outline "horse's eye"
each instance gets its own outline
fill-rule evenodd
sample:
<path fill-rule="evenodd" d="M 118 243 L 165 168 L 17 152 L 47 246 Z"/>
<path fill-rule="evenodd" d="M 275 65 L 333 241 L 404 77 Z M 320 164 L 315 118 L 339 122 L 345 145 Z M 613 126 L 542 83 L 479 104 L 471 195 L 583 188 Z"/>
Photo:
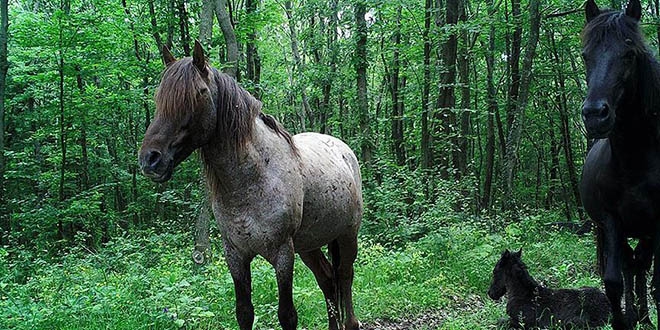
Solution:
<path fill-rule="evenodd" d="M 630 39 L 625 39 L 625 43 L 628 45 L 632 45 L 633 43 L 634 42 Z"/>

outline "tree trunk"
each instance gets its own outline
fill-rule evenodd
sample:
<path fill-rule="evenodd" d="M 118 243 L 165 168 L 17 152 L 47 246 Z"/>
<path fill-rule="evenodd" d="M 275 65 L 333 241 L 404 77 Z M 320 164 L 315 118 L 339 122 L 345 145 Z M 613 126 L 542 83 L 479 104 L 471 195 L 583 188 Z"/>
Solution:
<path fill-rule="evenodd" d="M 454 134 L 453 129 L 456 122 L 456 117 L 454 112 L 455 102 L 454 88 L 456 76 L 457 36 L 455 29 L 459 14 L 459 2 L 462 0 L 446 0 L 446 6 L 445 19 L 444 23 L 446 28 L 452 31 L 442 49 L 442 67 L 443 71 L 441 77 L 435 115 L 435 119 L 436 123 L 441 123 L 442 131 L 435 130 L 434 135 L 436 137 L 443 136 L 450 137 Z M 449 155 L 452 154 L 455 147 L 451 140 L 445 141 L 449 146 L 449 152 L 441 158 L 439 163 L 434 159 L 432 163 L 440 165 L 440 173 L 442 178 L 448 179 L 450 172 L 450 162 Z"/>
<path fill-rule="evenodd" d="M 64 40 L 62 18 L 60 15 L 59 22 L 59 39 L 58 62 L 58 74 L 59 78 L 58 87 L 59 119 L 59 140 L 61 156 L 59 182 L 59 189 L 58 198 L 61 203 L 66 199 L 65 192 L 65 179 L 67 159 L 66 131 L 65 116 L 64 93 L 64 46 L 63 44 Z M 60 239 L 68 239 L 69 237 L 68 233 L 60 217 L 58 220 L 58 228 Z"/>
<path fill-rule="evenodd" d="M 157 45 L 159 50 L 163 49 L 164 44 L 159 32 L 158 31 L 158 27 L 156 17 L 154 4 L 154 0 L 148 0 L 150 19 L 152 34 Z M 128 10 L 126 4 L 125 0 L 123 0 L 122 3 L 126 11 Z M 171 47 L 171 44 L 166 46 Z"/>
<path fill-rule="evenodd" d="M 7 48 L 8 36 L 8 0 L 0 0 L 0 205 L 3 205 L 0 211 L 0 231 L 8 233 L 11 231 L 7 217 L 8 212 L 4 198 L 4 191 L 6 186 L 4 177 L 5 173 L 5 159 L 4 155 L 5 145 L 5 104 L 4 102 L 6 86 L 6 78 L 9 66 L 7 60 L 8 52 Z M 7 240 L 0 236 L 0 244 L 8 244 Z"/>
<path fill-rule="evenodd" d="M 522 24 L 521 5 L 520 0 L 511 0 L 511 12 L 514 28 L 511 45 L 510 56 L 508 61 L 510 77 L 506 109 L 507 119 L 507 128 L 511 129 L 511 126 L 518 102 L 520 86 L 520 81 L 521 77 L 519 63 L 521 54 L 522 36 Z"/>
<path fill-rule="evenodd" d="M 226 10 L 226 0 L 216 0 L 216 16 L 224 37 L 226 45 L 226 58 L 227 62 L 223 70 L 227 74 L 235 78 L 237 81 L 240 80 L 238 65 L 239 56 L 238 45 L 230 17 Z"/>
<path fill-rule="evenodd" d="M 392 70 L 390 74 L 390 90 L 392 102 L 391 125 L 392 151 L 395 156 L 397 165 L 401 166 L 405 165 L 404 135 L 403 128 L 403 98 L 399 97 L 401 85 L 400 78 L 400 60 L 399 60 L 401 32 L 400 31 L 401 5 L 399 5 L 397 11 L 396 26 L 397 26 L 392 39 L 394 45 L 392 61 Z"/>
<path fill-rule="evenodd" d="M 487 102 L 488 106 L 487 127 L 486 155 L 485 174 L 482 203 L 481 204 L 482 208 L 489 209 L 492 201 L 492 188 L 494 175 L 495 143 L 495 129 L 494 125 L 495 115 L 499 111 L 496 96 L 497 92 L 494 81 L 494 65 L 495 43 L 496 32 L 495 29 L 495 22 L 491 21 L 489 30 L 488 45 L 486 55 L 487 77 Z M 493 0 L 488 0 L 488 7 L 488 17 L 494 17 L 496 9 Z"/>
<path fill-rule="evenodd" d="M 255 97 L 260 98 L 260 88 L 259 88 L 261 68 L 260 60 L 256 43 L 256 31 L 253 27 L 249 27 L 247 35 L 246 54 L 247 78 L 252 84 L 254 86 L 253 91 Z M 257 12 L 258 0 L 246 0 L 245 6 L 247 16 L 253 16 Z"/>
<path fill-rule="evenodd" d="M 185 0 L 178 0 L 177 5 L 177 10 L 179 18 L 180 39 L 181 39 L 182 48 L 184 51 L 185 56 L 190 56 L 191 52 L 190 45 L 190 39 L 188 18 L 188 14 L 186 8 Z"/>
<path fill-rule="evenodd" d="M 523 74 L 521 78 L 519 98 L 513 113 L 513 119 L 507 140 L 505 162 L 503 167 L 505 187 L 505 208 L 510 209 L 513 207 L 513 187 L 515 175 L 515 169 L 518 158 L 518 150 L 520 142 L 524 118 L 524 114 L 528 101 L 529 91 L 532 79 L 532 75 L 533 61 L 539 37 L 540 21 L 540 0 L 530 0 L 530 25 L 529 38 L 526 46 L 522 69 Z"/>
<path fill-rule="evenodd" d="M 314 127 L 314 117 L 310 106 L 305 87 L 295 83 L 298 77 L 302 77 L 304 72 L 304 66 L 301 55 L 299 50 L 297 34 L 293 17 L 292 1 L 285 1 L 285 8 L 290 34 L 292 54 L 294 61 L 293 79 L 294 83 L 294 89 L 299 89 L 301 94 L 303 112 L 311 127 Z M 303 121 L 303 127 L 305 127 L 305 123 Z"/>
<path fill-rule="evenodd" d="M 86 121 L 87 113 L 87 108 L 83 103 L 82 109 L 80 109 L 81 122 L 80 133 L 80 144 L 82 156 L 81 162 L 82 162 L 81 166 L 80 177 L 82 181 L 81 190 L 85 190 L 89 189 L 89 166 L 87 144 L 87 119 Z M 84 98 L 85 89 L 80 66 L 76 64 L 75 68 L 76 72 L 76 76 L 77 86 L 82 98 Z"/>
<path fill-rule="evenodd" d="M 212 36 L 214 18 L 215 8 L 215 0 L 202 0 L 202 8 L 200 12 L 200 43 L 208 49 Z"/>
<path fill-rule="evenodd" d="M 357 0 L 354 4 L 355 9 L 356 29 L 356 37 L 355 66 L 357 78 L 357 95 L 359 118 L 359 126 L 361 134 L 361 155 L 363 166 L 369 168 L 371 161 L 373 146 L 369 140 L 371 136 L 368 111 L 369 111 L 367 95 L 367 69 L 368 65 L 367 52 L 367 28 L 365 16 L 366 12 L 366 5 L 364 0 Z"/>
<path fill-rule="evenodd" d="M 431 41 L 429 36 L 431 23 L 432 0 L 425 0 L 425 10 L 423 35 L 424 47 L 424 66 L 422 94 L 421 134 L 421 148 L 422 158 L 421 163 L 422 169 L 427 170 L 432 166 L 431 162 L 433 158 L 430 140 L 428 118 L 430 102 L 430 76 L 431 78 L 430 69 Z M 428 191 L 426 191 L 428 199 Z"/>
<path fill-rule="evenodd" d="M 468 137 L 470 133 L 470 88 L 469 69 L 470 55 L 469 51 L 470 47 L 467 29 L 462 29 L 460 33 L 461 39 L 459 55 L 457 61 L 461 94 L 460 113 L 460 131 L 455 140 L 455 146 L 453 159 L 456 170 L 456 178 L 460 179 L 466 174 L 469 155 L 468 144 Z M 462 23 L 466 21 L 466 1 L 461 0 L 459 6 L 459 19 Z"/>

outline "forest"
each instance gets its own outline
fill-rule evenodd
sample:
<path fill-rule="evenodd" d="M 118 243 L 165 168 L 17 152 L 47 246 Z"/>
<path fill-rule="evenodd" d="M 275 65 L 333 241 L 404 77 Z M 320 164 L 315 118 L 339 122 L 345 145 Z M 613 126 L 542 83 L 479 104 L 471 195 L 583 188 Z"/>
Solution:
<path fill-rule="evenodd" d="M 313 131 L 337 136 L 354 150 L 361 165 L 365 211 L 360 231 L 354 290 L 356 315 L 365 329 L 492 329 L 505 314 L 505 303 L 490 300 L 486 294 L 494 265 L 503 249 L 522 249 L 531 273 L 548 285 L 560 287 L 601 286 L 596 265 L 596 248 L 578 188 L 588 141 L 580 114 L 586 91 L 580 36 L 585 20 L 583 1 L 562 0 L 167 0 L 0 0 L 0 275 L 0 329 L 237 329 L 234 313 L 234 293 L 215 222 L 210 220 L 198 156 L 181 163 L 171 181 L 159 185 L 142 176 L 137 161 L 140 144 L 155 112 L 154 95 L 165 68 L 161 50 L 167 46 L 177 59 L 191 55 L 195 39 L 202 44 L 211 65 L 230 75 L 263 104 L 263 112 L 273 116 L 292 134 Z M 294 300 L 302 329 L 324 329 L 327 323 L 323 297 L 308 269 L 298 260 L 295 265 Z M 275 274 L 265 259 L 252 264 L 256 330 L 278 328 Z M 660 48 L 660 1 L 644 1 L 641 26 L 651 50 Z M 205 265 L 197 265 L 190 256 L 202 241 Z M 626 3 L 621 0 L 601 0 L 600 6 L 621 9 Z"/>

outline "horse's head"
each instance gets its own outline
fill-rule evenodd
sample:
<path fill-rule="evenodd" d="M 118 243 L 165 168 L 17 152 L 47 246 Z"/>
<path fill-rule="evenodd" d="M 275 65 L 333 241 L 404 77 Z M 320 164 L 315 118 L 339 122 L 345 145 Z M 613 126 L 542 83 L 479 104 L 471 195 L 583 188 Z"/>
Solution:
<path fill-rule="evenodd" d="M 172 56 L 167 48 L 163 49 L 165 62 L 167 66 L 155 96 L 156 108 L 155 116 L 145 134 L 138 158 L 141 169 L 144 175 L 157 182 L 164 182 L 171 178 L 174 168 L 184 160 L 196 149 L 208 143 L 216 130 L 217 116 L 214 103 L 217 93 L 217 86 L 214 82 L 213 72 L 206 63 L 201 45 L 196 41 L 192 58 L 184 58 L 178 61 Z"/>
<path fill-rule="evenodd" d="M 507 249 L 502 254 L 494 268 L 492 281 L 488 291 L 488 296 L 494 300 L 498 300 L 506 294 L 506 286 L 507 278 L 513 266 L 520 262 L 522 250 L 515 252 L 511 252 Z"/>
<path fill-rule="evenodd" d="M 635 97 L 633 88 L 636 88 L 637 64 L 645 49 L 642 36 L 638 29 L 638 25 L 641 15 L 641 6 L 639 0 L 630 0 L 625 12 L 601 11 L 593 0 L 588 0 L 585 8 L 587 23 L 582 33 L 583 54 L 586 70 L 586 79 L 588 87 L 587 95 L 582 107 L 582 115 L 588 135 L 592 138 L 606 138 L 613 129 L 617 116 L 621 116 L 621 105 L 625 98 Z"/>

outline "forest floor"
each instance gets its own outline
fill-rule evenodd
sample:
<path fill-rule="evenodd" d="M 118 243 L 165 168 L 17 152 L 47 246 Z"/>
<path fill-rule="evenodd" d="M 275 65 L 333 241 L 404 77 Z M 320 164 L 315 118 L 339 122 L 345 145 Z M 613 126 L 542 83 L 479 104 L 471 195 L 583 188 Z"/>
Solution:
<path fill-rule="evenodd" d="M 26 257 L 0 249 L 0 329 L 235 329 L 233 285 L 224 261 L 216 256 L 204 267 L 196 267 L 190 259 L 192 244 L 188 235 L 178 234 L 145 233 L 143 237 L 126 238 L 109 243 L 99 251 L 92 253 L 83 248 L 75 249 L 56 259 Z M 399 246 L 390 246 L 371 237 L 362 237 L 356 268 L 354 291 L 356 313 L 365 330 L 413 330 L 494 329 L 499 319 L 505 316 L 505 301 L 494 302 L 487 297 L 492 269 L 504 248 L 523 249 L 523 258 L 535 279 L 551 287 L 601 286 L 595 267 L 595 247 L 591 235 L 579 236 L 564 230 L 548 230 L 545 224 L 553 222 L 543 216 L 528 216 L 518 222 L 485 223 L 481 220 L 459 221 L 448 220 L 423 236 Z M 296 264 L 294 282 L 294 299 L 299 315 L 300 329 L 325 329 L 327 325 L 324 301 L 311 272 L 298 260 Z M 255 307 L 255 329 L 277 329 L 277 290 L 272 267 L 259 257 L 253 263 L 253 300 Z"/>

